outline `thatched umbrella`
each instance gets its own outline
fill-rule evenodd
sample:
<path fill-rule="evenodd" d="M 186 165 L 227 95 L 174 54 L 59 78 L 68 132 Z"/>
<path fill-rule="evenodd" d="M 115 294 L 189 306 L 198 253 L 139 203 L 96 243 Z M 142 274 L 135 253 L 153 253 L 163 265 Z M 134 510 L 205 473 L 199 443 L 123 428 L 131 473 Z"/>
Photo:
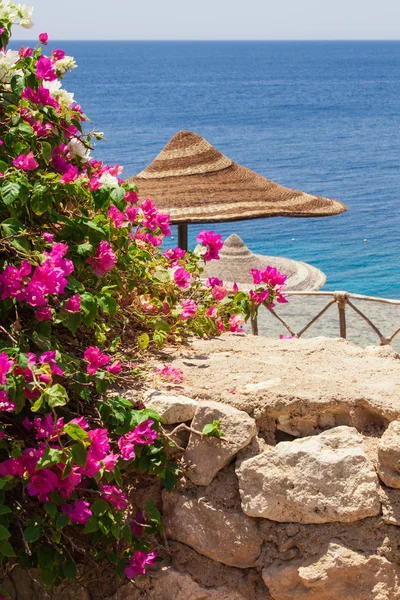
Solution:
<path fill-rule="evenodd" d="M 207 263 L 202 279 L 210 277 L 217 277 L 223 281 L 228 290 L 231 290 L 236 282 L 240 290 L 247 291 L 254 287 L 250 269 L 264 269 L 268 266 L 274 267 L 279 271 L 287 275 L 286 285 L 288 290 L 299 291 L 315 291 L 322 287 L 326 280 L 325 274 L 318 269 L 306 263 L 285 258 L 260 255 L 252 252 L 238 235 L 232 234 L 225 240 L 223 248 L 219 252 L 220 260 L 214 260 Z"/>
<path fill-rule="evenodd" d="M 345 211 L 346 207 L 340 202 L 290 189 L 269 180 L 251 170 L 237 164 L 222 154 L 203 138 L 189 131 L 181 131 L 175 135 L 151 164 L 144 170 L 130 179 L 138 186 L 140 198 L 150 197 L 159 208 L 170 214 L 172 223 L 178 225 L 178 243 L 181 248 L 187 249 L 187 228 L 189 223 L 208 223 L 222 221 L 231 221 L 265 217 L 285 216 L 290 217 L 321 217 L 337 215 Z"/>

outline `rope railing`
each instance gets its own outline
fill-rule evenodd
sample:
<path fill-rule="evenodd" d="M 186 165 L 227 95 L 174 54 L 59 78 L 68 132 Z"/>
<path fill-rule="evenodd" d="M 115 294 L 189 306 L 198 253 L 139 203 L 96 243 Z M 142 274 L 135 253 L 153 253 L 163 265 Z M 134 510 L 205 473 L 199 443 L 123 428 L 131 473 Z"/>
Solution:
<path fill-rule="evenodd" d="M 379 337 L 381 345 L 389 345 L 400 332 L 400 327 L 395 330 L 390 336 L 384 336 L 380 330 L 351 300 L 360 300 L 385 304 L 400 306 L 400 300 L 396 300 L 384 298 L 354 294 L 344 291 L 288 291 L 287 296 L 306 296 L 327 297 L 331 298 L 327 305 L 314 316 L 301 330 L 296 333 L 285 320 L 272 309 L 268 309 L 271 314 L 284 326 L 291 336 L 300 338 L 333 304 L 337 304 L 340 332 L 340 337 L 346 339 L 347 333 L 346 309 L 348 307 L 364 320 L 375 333 Z M 258 324 L 256 315 L 252 315 L 251 320 L 251 327 L 253 335 L 258 335 Z"/>

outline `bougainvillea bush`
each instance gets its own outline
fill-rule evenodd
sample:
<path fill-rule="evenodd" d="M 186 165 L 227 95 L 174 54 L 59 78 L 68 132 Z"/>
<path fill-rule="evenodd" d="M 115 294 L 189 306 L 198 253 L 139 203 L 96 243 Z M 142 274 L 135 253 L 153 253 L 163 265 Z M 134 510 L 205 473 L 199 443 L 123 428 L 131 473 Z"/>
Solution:
<path fill-rule="evenodd" d="M 4 577 L 16 563 L 39 574 L 43 585 L 52 589 L 77 576 L 82 565 L 132 579 L 154 563 L 159 543 L 160 516 L 152 504 L 142 513 L 130 514 L 128 501 L 138 482 L 149 476 L 159 477 L 168 490 L 173 485 L 177 467 L 167 461 L 165 441 L 158 415 L 121 397 L 116 390 L 143 377 L 156 377 L 178 384 L 183 375 L 166 363 L 157 373 L 146 373 L 144 354 L 153 348 L 180 343 L 190 335 L 209 336 L 224 331 L 240 331 L 242 321 L 263 304 L 269 306 L 276 300 L 284 301 L 284 277 L 272 269 L 253 273 L 256 290 L 249 296 L 237 290 L 232 297 L 219 279 L 200 280 L 203 261 L 217 259 L 222 237 L 212 232 L 200 232 L 197 253 L 160 249 L 164 237 L 170 233 L 169 216 L 158 211 L 150 199 L 139 200 L 138 189 L 121 179 L 122 167 L 105 165 L 91 157 L 93 138 L 100 139 L 102 134 L 90 131 L 85 113 L 61 84 L 65 73 L 77 65 L 59 48 L 46 57 L 47 33 L 40 34 L 38 46 L 7 50 L 13 24 L 31 27 L 32 8 L 0 0 L 0 179 L 0 555 Z M 0 600 L 7 596 L 0 588 Z"/>

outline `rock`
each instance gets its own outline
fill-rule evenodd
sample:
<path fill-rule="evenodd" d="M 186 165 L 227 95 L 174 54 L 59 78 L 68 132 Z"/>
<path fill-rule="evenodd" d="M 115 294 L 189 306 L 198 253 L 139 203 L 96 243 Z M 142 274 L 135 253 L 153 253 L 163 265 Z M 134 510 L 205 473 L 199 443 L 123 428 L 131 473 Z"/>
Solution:
<path fill-rule="evenodd" d="M 186 474 L 194 484 L 206 486 L 210 483 L 219 470 L 226 466 L 239 451 L 248 445 L 257 432 L 255 421 L 246 413 L 228 405 L 211 401 L 207 401 L 200 404 L 197 409 L 192 424 L 192 428 L 201 432 L 204 426 L 218 419 L 225 439 L 217 438 L 208 438 L 191 433 L 188 446 L 185 455 L 185 459 L 189 466 Z"/>
<path fill-rule="evenodd" d="M 159 413 L 163 424 L 173 424 L 180 423 L 192 420 L 198 406 L 198 402 L 186 396 L 180 395 L 176 396 L 154 391 L 147 396 L 145 403 L 146 407 L 151 409 Z"/>
<path fill-rule="evenodd" d="M 263 578 L 274 600 L 353 600 L 400 600 L 400 569 L 397 565 L 390 562 L 384 557 L 375 555 L 365 556 L 337 543 L 330 542 L 321 552 L 318 556 L 305 560 L 299 560 L 283 563 L 277 561 L 262 571 Z"/>
<path fill-rule="evenodd" d="M 382 486 L 380 492 L 381 499 L 382 505 L 382 518 L 383 522 L 389 525 L 393 525 L 400 526 L 400 490 Z"/>
<path fill-rule="evenodd" d="M 387 487 L 400 488 L 400 421 L 397 420 L 390 423 L 387 429 L 381 438 L 378 447 L 378 465 L 377 463 L 378 474 Z"/>
<path fill-rule="evenodd" d="M 219 509 L 203 499 L 192 498 L 189 494 L 169 493 L 165 491 L 163 495 L 163 522 L 167 536 L 189 546 L 199 553 L 211 559 L 227 565 L 242 568 L 253 567 L 261 551 L 262 539 L 255 521 L 237 511 Z"/>
<path fill-rule="evenodd" d="M 120 589 L 118 597 L 114 595 L 113 600 L 137 600 L 144 597 L 150 600 L 246 600 L 242 595 L 225 586 L 208 588 L 202 587 L 191 578 L 190 575 L 181 573 L 172 568 L 165 568 L 155 576 L 151 578 L 151 591 L 149 585 L 142 586 L 140 581 L 134 584 L 128 584 Z M 139 585 L 146 595 L 137 590 Z"/>
<path fill-rule="evenodd" d="M 305 523 L 350 522 L 379 514 L 380 508 L 378 479 L 372 464 L 367 458 L 364 452 L 361 435 L 353 428 L 342 426 L 325 432 L 320 435 L 277 444 L 274 448 L 259 455 L 244 461 L 237 468 L 243 512 L 251 517 L 263 517 L 275 521 Z"/>

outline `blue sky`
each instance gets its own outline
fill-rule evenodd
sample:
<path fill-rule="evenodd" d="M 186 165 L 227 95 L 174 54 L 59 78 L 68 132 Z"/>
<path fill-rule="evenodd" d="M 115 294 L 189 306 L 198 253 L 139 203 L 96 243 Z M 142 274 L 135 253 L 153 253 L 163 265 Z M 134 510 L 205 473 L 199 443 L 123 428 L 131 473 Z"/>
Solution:
<path fill-rule="evenodd" d="M 35 26 L 31 31 L 19 30 L 15 37 L 21 39 L 36 38 L 39 32 L 47 31 L 53 39 L 129 39 L 133 40 L 170 39 L 174 40 L 217 39 L 299 40 L 304 39 L 400 39 L 400 0 L 67 0 L 37 0 L 31 3 L 35 8 L 34 18 Z"/>

